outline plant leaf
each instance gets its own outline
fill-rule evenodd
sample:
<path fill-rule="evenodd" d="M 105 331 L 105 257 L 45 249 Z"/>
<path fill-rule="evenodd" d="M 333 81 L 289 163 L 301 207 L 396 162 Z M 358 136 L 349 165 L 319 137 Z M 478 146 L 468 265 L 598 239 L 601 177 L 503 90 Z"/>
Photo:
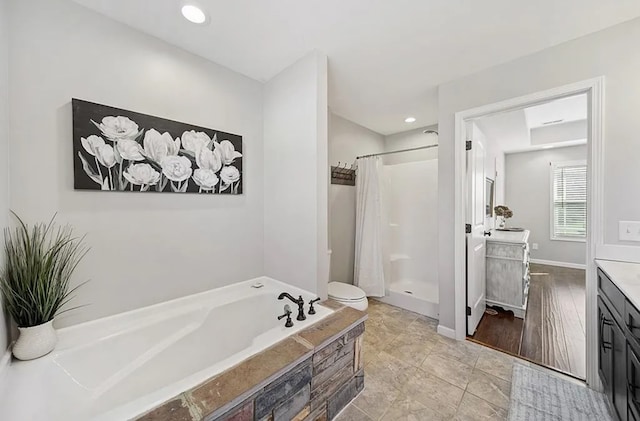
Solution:
<path fill-rule="evenodd" d="M 87 161 L 79 151 L 78 155 L 82 162 L 83 169 L 85 172 L 92 180 L 100 185 L 102 185 L 102 181 L 99 176 L 93 169 L 89 164 Z"/>
<path fill-rule="evenodd" d="M 5 267 L 0 279 L 0 285 L 6 310 L 11 314 L 19 327 L 35 326 L 52 320 L 69 301 L 73 298 L 73 294 L 82 284 L 70 289 L 70 278 L 75 269 L 88 250 L 83 244 L 84 237 L 79 239 L 73 236 L 70 226 L 60 227 L 54 224 L 55 215 L 47 224 L 40 223 L 30 227 L 25 224 L 16 214 L 12 212 L 19 222 L 15 229 L 5 229 Z"/>

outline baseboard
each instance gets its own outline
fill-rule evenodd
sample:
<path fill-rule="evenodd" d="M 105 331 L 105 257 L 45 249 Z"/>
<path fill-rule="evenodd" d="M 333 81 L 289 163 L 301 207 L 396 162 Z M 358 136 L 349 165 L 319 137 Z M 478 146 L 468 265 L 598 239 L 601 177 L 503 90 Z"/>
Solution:
<path fill-rule="evenodd" d="M 581 269 L 585 270 L 587 265 L 583 264 L 579 264 L 566 262 L 553 261 L 549 260 L 537 259 L 533 259 L 533 258 L 529 260 L 531 263 L 547 265 L 554 266 L 569 268 L 577 269 Z"/>
<path fill-rule="evenodd" d="M 495 306 L 500 307 L 505 310 L 513 311 L 515 317 L 522 319 L 524 319 L 525 314 L 526 310 L 526 302 L 524 306 L 520 307 L 515 306 L 496 301 L 490 300 L 486 300 L 486 306 Z"/>
<path fill-rule="evenodd" d="M 437 327 L 437 333 L 441 335 L 452 339 L 456 339 L 456 334 L 455 330 L 441 325 L 439 324 Z"/>

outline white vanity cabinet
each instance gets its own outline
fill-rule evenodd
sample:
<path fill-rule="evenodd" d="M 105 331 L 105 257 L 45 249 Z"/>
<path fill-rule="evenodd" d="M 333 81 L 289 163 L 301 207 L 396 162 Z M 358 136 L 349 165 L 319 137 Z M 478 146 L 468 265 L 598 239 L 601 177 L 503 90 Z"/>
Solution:
<path fill-rule="evenodd" d="M 526 308 L 529 283 L 529 249 L 528 240 L 530 232 L 526 230 L 521 232 L 509 232 L 492 230 L 491 235 L 486 240 L 486 300 L 487 306 L 498 306 L 513 311 L 516 317 L 524 318 Z"/>

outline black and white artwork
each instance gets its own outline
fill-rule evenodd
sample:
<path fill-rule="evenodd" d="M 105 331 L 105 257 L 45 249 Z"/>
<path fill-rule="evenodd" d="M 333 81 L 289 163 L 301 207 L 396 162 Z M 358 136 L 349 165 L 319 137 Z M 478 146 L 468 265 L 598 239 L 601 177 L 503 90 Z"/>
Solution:
<path fill-rule="evenodd" d="M 243 194 L 242 141 L 241 136 L 93 103 L 76 99 L 72 99 L 73 117 L 74 188 L 82 190 L 129 191 L 134 192 L 167 192 L 217 194 Z"/>

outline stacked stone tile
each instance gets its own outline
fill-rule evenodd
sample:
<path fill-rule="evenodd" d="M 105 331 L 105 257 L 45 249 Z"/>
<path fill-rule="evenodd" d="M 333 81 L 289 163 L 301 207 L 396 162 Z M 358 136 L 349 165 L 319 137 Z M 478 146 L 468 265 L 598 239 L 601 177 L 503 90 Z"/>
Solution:
<path fill-rule="evenodd" d="M 240 421 L 323 421 L 332 419 L 364 388 L 364 377 L 362 353 L 365 313 L 331 302 L 323 303 L 336 309 L 333 314 L 295 335 L 286 339 L 193 389 L 182 394 L 139 418 L 140 421 L 199 421 L 203 420 Z"/>

